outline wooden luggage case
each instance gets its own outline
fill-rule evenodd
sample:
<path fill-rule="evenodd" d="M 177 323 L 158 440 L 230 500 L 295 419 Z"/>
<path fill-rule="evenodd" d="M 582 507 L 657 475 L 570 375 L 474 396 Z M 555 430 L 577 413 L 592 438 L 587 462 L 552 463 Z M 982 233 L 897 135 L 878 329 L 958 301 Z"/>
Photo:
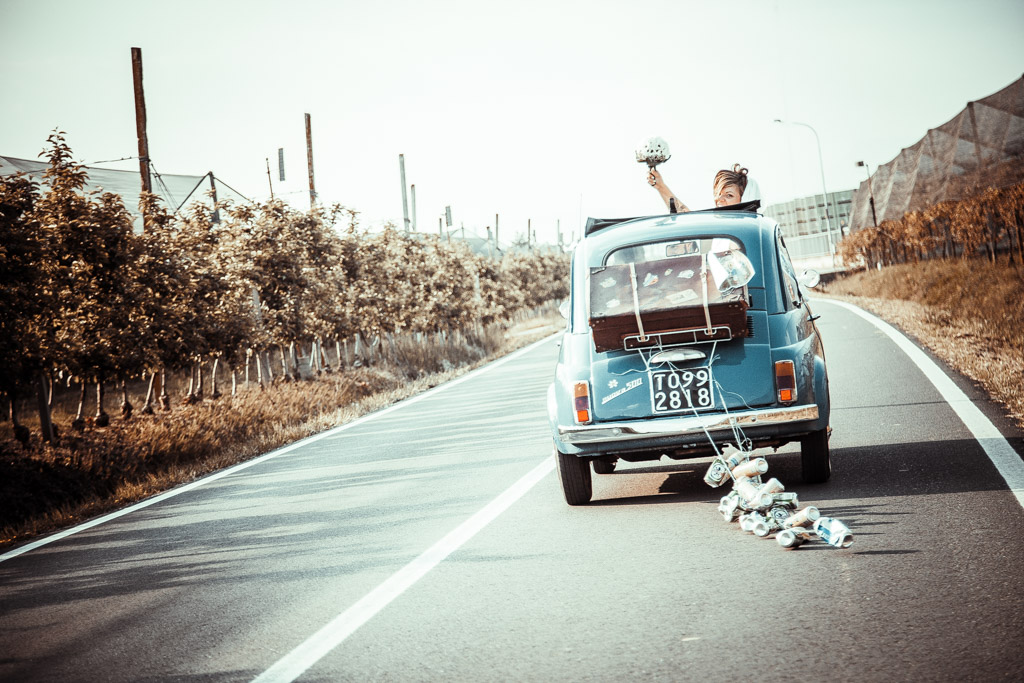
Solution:
<path fill-rule="evenodd" d="M 621 265 L 613 265 L 591 269 L 589 293 L 590 324 L 597 352 L 617 349 L 720 340 L 748 336 L 746 289 L 730 292 L 724 298 L 708 272 L 704 284 L 701 277 L 702 255 L 686 255 L 661 260 Z M 637 319 L 637 307 L 642 325 L 644 340 Z"/>

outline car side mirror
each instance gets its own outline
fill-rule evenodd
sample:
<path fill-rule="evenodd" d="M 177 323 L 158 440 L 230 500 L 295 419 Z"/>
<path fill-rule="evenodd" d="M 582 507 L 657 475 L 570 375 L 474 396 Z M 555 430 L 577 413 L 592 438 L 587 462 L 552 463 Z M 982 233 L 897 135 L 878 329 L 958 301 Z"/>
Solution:
<path fill-rule="evenodd" d="M 821 282 L 820 274 L 816 271 L 812 269 L 807 269 L 803 271 L 798 279 L 801 285 L 810 288 L 814 288 Z"/>
<path fill-rule="evenodd" d="M 570 312 L 570 303 L 568 299 L 566 299 L 561 302 L 558 309 L 560 314 L 564 319 L 568 320 Z"/>

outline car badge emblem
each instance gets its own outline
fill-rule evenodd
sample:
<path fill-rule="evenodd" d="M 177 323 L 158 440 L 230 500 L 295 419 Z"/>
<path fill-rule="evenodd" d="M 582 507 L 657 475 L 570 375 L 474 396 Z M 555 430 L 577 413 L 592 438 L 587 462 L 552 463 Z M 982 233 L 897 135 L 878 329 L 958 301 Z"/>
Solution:
<path fill-rule="evenodd" d="M 618 385 L 618 381 L 615 379 L 613 379 L 609 381 L 608 386 L 609 389 L 615 389 Z"/>

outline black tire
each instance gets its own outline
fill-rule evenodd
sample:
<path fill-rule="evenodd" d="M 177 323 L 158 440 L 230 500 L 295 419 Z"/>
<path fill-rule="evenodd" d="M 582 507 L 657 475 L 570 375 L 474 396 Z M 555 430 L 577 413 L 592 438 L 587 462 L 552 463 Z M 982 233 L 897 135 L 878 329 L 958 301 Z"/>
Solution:
<path fill-rule="evenodd" d="M 590 464 L 586 459 L 573 455 L 569 455 L 556 451 L 558 476 L 562 486 L 564 496 L 567 503 L 572 506 L 583 505 L 591 501 L 592 494 L 592 478 Z"/>
<path fill-rule="evenodd" d="M 831 468 L 828 439 L 829 435 L 828 428 L 812 433 L 801 439 L 801 453 L 802 475 L 804 483 L 822 483 L 828 481 L 831 475 Z"/>
<path fill-rule="evenodd" d="M 612 474 L 615 470 L 617 463 L 617 459 L 609 462 L 598 459 L 594 459 L 593 462 L 593 469 L 594 473 L 602 475 L 607 474 Z"/>

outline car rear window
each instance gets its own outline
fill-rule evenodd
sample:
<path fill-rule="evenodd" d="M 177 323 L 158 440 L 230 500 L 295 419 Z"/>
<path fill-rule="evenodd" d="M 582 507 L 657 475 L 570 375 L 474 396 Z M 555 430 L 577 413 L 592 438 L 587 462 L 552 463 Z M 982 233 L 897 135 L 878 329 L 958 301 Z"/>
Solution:
<path fill-rule="evenodd" d="M 641 311 L 663 310 L 702 305 L 717 301 L 742 300 L 746 298 L 745 286 L 753 274 L 753 268 L 738 241 L 725 237 L 711 236 L 703 238 L 677 239 L 620 248 L 608 254 L 605 266 L 591 269 L 591 312 L 605 316 L 631 313 L 636 306 Z M 701 278 L 702 270 L 706 267 L 706 278 Z"/>
<path fill-rule="evenodd" d="M 698 255 L 712 253 L 722 253 L 734 250 L 744 252 L 743 245 L 734 239 L 718 236 L 683 238 L 625 247 L 613 251 L 608 254 L 605 260 L 605 265 L 625 265 L 631 263 L 652 262 L 687 255 Z"/>

